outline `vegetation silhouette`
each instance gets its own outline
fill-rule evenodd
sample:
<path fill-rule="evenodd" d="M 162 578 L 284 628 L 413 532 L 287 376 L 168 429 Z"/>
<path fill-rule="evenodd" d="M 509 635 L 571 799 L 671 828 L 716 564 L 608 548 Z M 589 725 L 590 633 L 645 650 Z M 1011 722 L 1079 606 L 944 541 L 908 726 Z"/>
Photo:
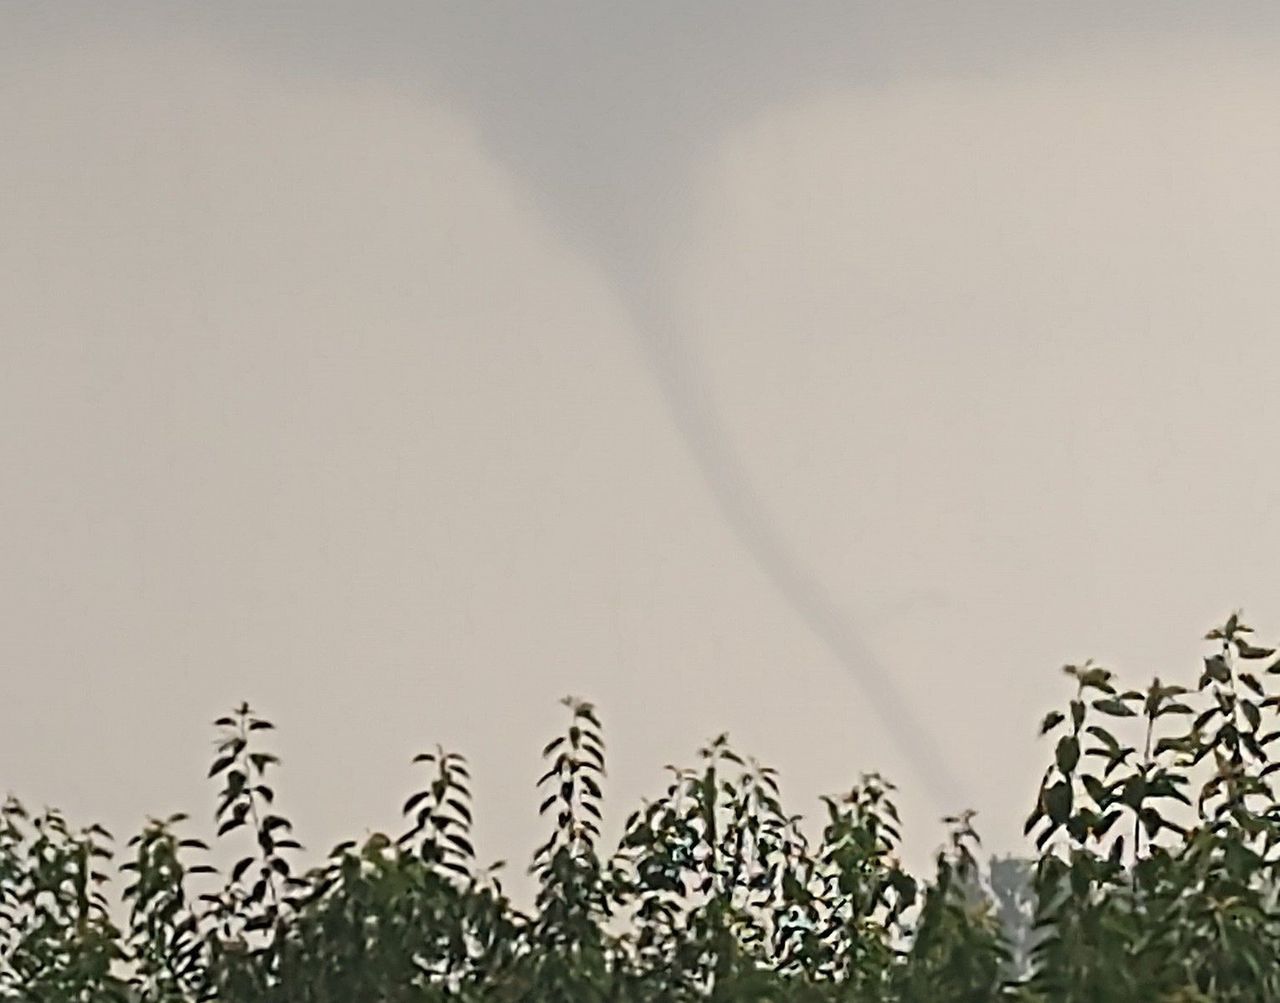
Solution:
<path fill-rule="evenodd" d="M 566 732 L 545 745 L 540 808 L 550 830 L 531 858 L 538 889 L 531 909 L 517 908 L 501 889 L 500 865 L 480 866 L 470 835 L 473 813 L 466 760 L 441 748 L 415 757 L 427 776 L 403 806 L 404 832 L 341 843 L 322 861 L 302 870 L 290 821 L 278 810 L 271 780 L 279 761 L 262 743 L 274 726 L 245 704 L 217 722 L 215 835 L 242 850 L 225 874 L 207 862 L 208 843 L 188 835 L 185 814 L 150 820 L 118 855 L 102 827 L 73 828 L 59 811 L 30 812 L 12 795 L 0 809 L 0 1000 L 125 1002 L 430 1001 L 897 1003 L 946 1000 L 1099 1003 L 1280 1000 L 1280 933 L 1276 873 L 1280 863 L 1280 805 L 1272 784 L 1279 698 L 1265 683 L 1280 672 L 1275 650 L 1252 644 L 1249 629 L 1235 614 L 1206 636 L 1213 646 L 1195 680 L 1123 690 L 1111 671 L 1090 662 L 1066 667 L 1073 691 L 1039 726 L 1053 751 L 1025 827 L 1033 853 L 979 866 L 972 812 L 949 818 L 950 835 L 927 879 L 910 875 L 897 860 L 898 820 L 891 784 L 871 773 L 844 796 L 825 798 L 820 834 L 782 807 L 775 770 L 738 755 L 723 734 L 699 751 L 695 767 L 671 770 L 667 790 L 629 815 L 618 845 L 606 849 L 601 832 L 605 743 L 594 706 L 569 698 Z"/>

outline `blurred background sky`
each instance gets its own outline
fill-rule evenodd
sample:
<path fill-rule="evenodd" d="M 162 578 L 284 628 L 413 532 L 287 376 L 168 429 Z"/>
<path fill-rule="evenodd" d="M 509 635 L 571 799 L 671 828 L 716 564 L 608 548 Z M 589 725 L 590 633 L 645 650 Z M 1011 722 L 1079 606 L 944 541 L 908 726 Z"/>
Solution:
<path fill-rule="evenodd" d="M 1280 631 L 1280 471 L 1276 471 L 1280 221 L 1280 10 L 1271 4 L 716 3 L 224 4 L 5 4 L 0 21 L 0 787 L 128 833 L 148 815 L 183 809 L 207 820 L 211 719 L 244 697 L 279 724 L 280 802 L 315 852 L 368 828 L 394 830 L 416 752 L 442 741 L 473 759 L 481 857 L 524 860 L 535 843 L 537 751 L 563 724 L 562 694 L 594 699 L 607 727 L 613 826 L 716 732 L 779 768 L 794 811 L 878 768 L 900 783 L 914 864 L 941 840 L 940 814 L 972 805 L 990 850 L 1013 851 L 1048 751 L 1034 740 L 1039 715 L 1065 698 L 1061 664 L 1093 656 L 1141 684 L 1195 678 L 1203 633 L 1237 607 L 1272 641 Z"/>

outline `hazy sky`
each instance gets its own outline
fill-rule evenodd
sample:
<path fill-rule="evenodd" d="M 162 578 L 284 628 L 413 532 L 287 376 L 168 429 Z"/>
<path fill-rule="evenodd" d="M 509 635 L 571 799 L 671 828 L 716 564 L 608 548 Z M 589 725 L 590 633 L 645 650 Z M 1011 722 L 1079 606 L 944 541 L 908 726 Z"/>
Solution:
<path fill-rule="evenodd" d="M 1047 752 L 1033 737 L 1039 714 L 1063 700 L 1062 663 L 1094 656 L 1132 678 L 1193 679 L 1203 631 L 1242 605 L 1266 638 L 1280 635 L 1280 490 L 1274 412 L 1280 308 L 1280 10 L 1272 4 L 892 4 L 6 4 L 0 19 L 0 787 L 128 832 L 148 813 L 209 810 L 210 719 L 244 697 L 280 724 L 281 804 L 316 851 L 364 828 L 393 827 L 415 752 L 443 741 L 474 761 L 481 856 L 525 858 L 535 842 L 537 750 L 562 724 L 565 692 L 595 699 L 606 722 L 616 819 L 719 730 L 781 770 L 795 810 L 877 768 L 900 782 L 916 861 L 936 845 L 940 813 L 971 804 L 992 849 L 1013 849 Z"/>

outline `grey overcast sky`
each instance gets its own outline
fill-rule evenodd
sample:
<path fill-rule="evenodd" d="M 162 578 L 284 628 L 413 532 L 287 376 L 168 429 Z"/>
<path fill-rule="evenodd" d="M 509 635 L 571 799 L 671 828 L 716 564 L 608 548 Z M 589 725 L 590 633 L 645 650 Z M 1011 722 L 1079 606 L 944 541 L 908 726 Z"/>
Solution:
<path fill-rule="evenodd" d="M 407 758 L 439 740 L 473 758 L 482 856 L 524 858 L 534 843 L 536 752 L 560 725 L 565 692 L 595 699 L 606 722 L 615 821 L 716 732 L 779 767 L 796 811 L 876 768 L 900 782 L 915 862 L 933 850 L 943 811 L 974 806 L 991 850 L 1013 850 L 1047 751 L 1034 741 L 1037 718 L 1063 698 L 1062 663 L 1094 656 L 1134 680 L 1193 678 L 1203 631 L 1241 606 L 1266 637 L 1280 633 L 1280 492 L 1274 410 L 1280 307 L 1280 9 L 1273 4 L 810 3 L 5 4 L 0 24 L 0 787 L 127 832 L 151 812 L 206 812 L 210 719 L 244 697 L 279 723 L 281 802 L 315 850 L 367 828 L 390 828 L 415 778 Z"/>

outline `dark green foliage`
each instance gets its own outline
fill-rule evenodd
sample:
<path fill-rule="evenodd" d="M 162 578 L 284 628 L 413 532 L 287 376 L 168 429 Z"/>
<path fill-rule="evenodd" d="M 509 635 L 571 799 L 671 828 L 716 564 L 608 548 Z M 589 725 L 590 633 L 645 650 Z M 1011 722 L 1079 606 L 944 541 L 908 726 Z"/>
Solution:
<path fill-rule="evenodd" d="M 1035 856 L 978 864 L 971 812 L 946 819 L 951 834 L 928 881 L 910 876 L 898 862 L 899 822 L 891 785 L 872 773 L 844 796 L 824 798 L 820 832 L 782 808 L 775 771 L 740 756 L 722 735 L 700 751 L 694 768 L 673 769 L 665 792 L 630 815 L 617 848 L 601 845 L 605 750 L 600 720 L 591 704 L 568 699 L 568 729 L 544 747 L 539 807 L 550 829 L 531 857 L 537 895 L 527 913 L 506 899 L 495 866 L 480 867 L 470 833 L 473 814 L 466 761 L 441 749 L 415 757 L 427 775 L 403 805 L 404 833 L 341 844 L 306 872 L 294 862 L 300 847 L 269 780 L 279 760 L 260 745 L 273 726 L 246 705 L 216 722 L 214 833 L 237 850 L 225 876 L 204 861 L 208 844 L 187 835 L 185 815 L 150 821 L 115 866 L 110 835 L 97 826 L 75 831 L 57 811 L 31 814 L 12 797 L 0 808 L 0 1000 L 266 1003 L 534 1001 L 550 1003 L 681 1003 L 694 1000 L 788 1003 L 884 1003 L 1280 1001 L 1280 805 L 1272 788 L 1279 696 L 1265 684 L 1280 668 L 1274 651 L 1251 644 L 1249 628 L 1236 615 L 1207 636 L 1214 646 L 1190 687 L 1153 681 L 1144 691 L 1120 688 L 1111 672 L 1091 663 L 1067 668 L 1074 692 L 1040 723 L 1050 760 L 1026 826 Z M 114 902 L 103 895 L 114 870 L 124 885 Z"/>

